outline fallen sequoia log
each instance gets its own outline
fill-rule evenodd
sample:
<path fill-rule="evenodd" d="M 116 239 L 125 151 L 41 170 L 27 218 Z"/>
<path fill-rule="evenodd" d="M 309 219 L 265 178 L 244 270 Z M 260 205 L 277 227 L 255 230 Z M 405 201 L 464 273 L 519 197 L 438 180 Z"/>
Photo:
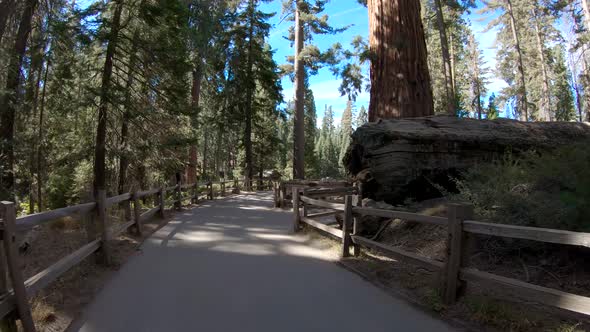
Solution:
<path fill-rule="evenodd" d="M 463 119 L 445 116 L 433 116 L 420 118 L 389 120 L 366 124 L 355 131 L 344 161 L 349 172 L 360 185 L 363 196 L 393 204 L 400 204 L 406 199 L 422 200 L 441 196 L 441 188 L 451 191 L 455 190 L 453 178 L 460 176 L 461 172 L 479 163 L 492 161 L 501 158 L 508 152 L 516 154 L 529 150 L 548 151 L 556 147 L 581 141 L 585 139 L 590 141 L 590 123 L 556 122 L 521 122 L 507 119 L 487 120 Z"/>

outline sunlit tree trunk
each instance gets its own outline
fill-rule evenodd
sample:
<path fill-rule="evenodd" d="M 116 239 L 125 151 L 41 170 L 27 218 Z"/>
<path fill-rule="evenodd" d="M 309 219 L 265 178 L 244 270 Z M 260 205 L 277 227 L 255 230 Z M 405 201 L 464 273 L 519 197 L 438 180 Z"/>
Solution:
<path fill-rule="evenodd" d="M 305 77 L 305 72 L 303 60 L 301 58 L 301 54 L 304 44 L 304 30 L 299 5 L 297 5 L 295 16 L 295 57 L 294 61 L 295 79 L 294 85 L 295 87 L 295 98 L 294 129 L 293 133 L 294 137 L 293 164 L 293 179 L 305 179 L 304 171 L 305 165 L 304 157 L 305 155 L 305 130 L 304 126 L 305 118 L 304 114 L 305 94 L 305 89 L 304 85 Z"/>
<path fill-rule="evenodd" d="M 371 69 L 371 92 L 369 112 L 369 121 L 373 122 L 379 119 L 427 116 L 433 114 L 433 103 L 430 79 L 427 63 L 427 54 L 424 33 L 420 13 L 420 2 L 415 0 L 369 0 L 370 49 L 372 54 Z"/>
<path fill-rule="evenodd" d="M 544 51 L 544 41 L 541 32 L 538 20 L 538 10 L 536 7 L 532 12 L 534 23 L 536 40 L 537 44 L 537 50 L 539 54 L 539 58 L 540 62 L 542 78 L 542 94 L 540 112 L 539 116 L 539 120 L 544 121 L 551 121 L 550 105 L 551 107 L 551 99 L 549 85 L 549 80 L 548 78 L 546 61 Z"/>
<path fill-rule="evenodd" d="M 512 0 L 506 0 L 507 9 L 510 19 L 511 28 L 513 39 L 517 53 L 517 61 L 518 59 L 517 67 L 519 74 L 520 85 L 519 92 L 520 96 L 519 105 L 519 113 L 521 121 L 528 121 L 529 117 L 528 110 L 528 103 L 527 96 L 526 79 L 523 62 L 523 57 L 519 38 L 513 9 L 512 4 Z"/>
<path fill-rule="evenodd" d="M 454 100 L 454 90 L 452 81 L 453 77 L 451 62 L 451 58 L 449 52 L 449 46 L 443 12 L 442 4 L 441 0 L 435 0 L 436 14 L 438 28 L 441 45 L 441 50 L 443 63 L 446 99 L 445 104 L 448 115 L 455 115 Z"/>

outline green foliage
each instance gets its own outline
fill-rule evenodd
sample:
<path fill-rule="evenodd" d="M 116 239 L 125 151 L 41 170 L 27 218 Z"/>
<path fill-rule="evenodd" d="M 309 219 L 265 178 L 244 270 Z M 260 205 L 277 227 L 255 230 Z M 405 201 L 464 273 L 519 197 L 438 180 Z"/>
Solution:
<path fill-rule="evenodd" d="M 488 297 L 480 296 L 469 296 L 464 301 L 471 315 L 471 319 L 485 325 L 492 326 L 510 331 L 531 331 L 534 327 L 536 323 L 524 317 L 517 312 L 513 311 L 510 307 L 502 303 Z"/>
<path fill-rule="evenodd" d="M 566 65 L 563 47 L 557 46 L 553 49 L 555 56 L 555 61 L 554 68 L 555 76 L 553 93 L 555 96 L 556 101 L 555 106 L 555 119 L 559 121 L 571 121 L 576 119 L 576 112 L 574 106 L 574 98 L 570 84 L 571 80 L 571 75 Z"/>
<path fill-rule="evenodd" d="M 494 93 L 491 94 L 488 101 L 487 112 L 487 119 L 493 120 L 494 119 L 498 118 L 499 114 L 498 105 L 497 107 L 496 101 L 496 97 Z"/>
<path fill-rule="evenodd" d="M 590 205 L 590 144 L 586 142 L 571 146 L 559 148 L 552 152 L 540 154 L 533 152 L 526 153 L 518 157 L 508 154 L 501 160 L 494 163 L 479 165 L 466 172 L 457 182 L 460 193 L 453 198 L 473 203 L 478 215 L 493 222 L 538 227 L 552 228 L 586 232 L 590 231 L 590 224 L 586 218 Z"/>

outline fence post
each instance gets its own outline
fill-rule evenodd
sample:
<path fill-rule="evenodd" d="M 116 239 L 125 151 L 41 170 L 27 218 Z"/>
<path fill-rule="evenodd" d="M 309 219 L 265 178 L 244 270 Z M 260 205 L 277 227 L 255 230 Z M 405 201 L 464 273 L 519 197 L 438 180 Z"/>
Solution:
<path fill-rule="evenodd" d="M 285 204 L 286 198 L 286 186 L 283 182 L 282 184 L 281 182 L 279 190 L 280 194 L 280 200 L 279 198 L 280 203 L 280 207 L 284 209 L 286 206 L 286 202 Z"/>
<path fill-rule="evenodd" d="M 221 196 L 224 197 L 225 195 L 225 179 L 221 179 L 221 186 L 220 184 L 221 190 Z"/>
<path fill-rule="evenodd" d="M 196 181 L 191 187 L 191 204 L 197 204 L 197 192 L 198 186 Z"/>
<path fill-rule="evenodd" d="M 304 202 L 302 202 L 303 212 L 303 216 L 306 217 L 308 216 L 308 204 Z M 307 188 L 304 188 L 302 192 L 303 196 L 307 196 Z"/>
<path fill-rule="evenodd" d="M 136 192 L 132 193 L 133 211 L 135 224 L 134 225 L 136 233 L 136 235 L 141 236 L 142 234 L 142 229 L 140 217 L 141 215 L 140 210 L 139 199 Z"/>
<path fill-rule="evenodd" d="M 182 195 L 181 182 L 182 181 L 178 180 L 177 181 L 174 194 L 174 206 L 175 210 L 179 210 L 181 209 L 182 201 L 181 202 Z"/>
<path fill-rule="evenodd" d="M 353 235 L 357 235 L 359 230 L 360 225 L 360 220 L 361 216 L 354 216 L 354 214 L 353 213 L 352 220 L 353 220 L 352 233 Z M 362 201 L 360 195 L 357 194 L 352 196 L 352 206 L 361 206 Z M 360 251 L 361 247 L 357 244 L 353 244 L 353 254 L 356 258 L 360 255 Z"/>
<path fill-rule="evenodd" d="M 106 203 L 106 190 L 98 190 L 96 200 L 96 214 L 101 233 L 101 244 L 100 249 L 102 256 L 102 263 L 105 265 L 111 265 L 111 255 L 109 245 L 110 236 L 108 226 L 108 217 Z"/>
<path fill-rule="evenodd" d="M 7 277 L 8 275 L 8 266 L 3 245 L 0 245 L 0 296 L 3 296 L 8 293 L 9 289 L 9 285 Z M 17 332 L 16 319 L 16 314 L 14 311 L 3 317 L 0 321 L 0 331 L 13 332 Z M 3 218 L 3 212 L 0 208 L 0 218 Z M 2 241 L 2 237 L 0 237 L 0 241 Z"/>
<path fill-rule="evenodd" d="M 295 233 L 299 230 L 300 218 L 301 218 L 299 208 L 299 201 L 300 203 L 299 194 L 299 189 L 297 186 L 293 186 L 293 192 L 292 190 L 293 200 L 293 210 L 294 214 L 293 233 Z"/>
<path fill-rule="evenodd" d="M 12 283 L 17 311 L 25 332 L 32 332 L 36 331 L 32 316 L 28 298 L 19 260 L 19 255 L 16 240 L 16 208 L 13 202 L 2 201 L 3 228 L 2 237 L 8 270 Z"/>
<path fill-rule="evenodd" d="M 351 233 L 351 229 L 353 221 L 352 219 L 353 217 L 352 211 L 353 197 L 350 195 L 345 195 L 345 202 L 342 233 L 343 234 L 342 241 L 342 248 L 341 257 L 350 257 L 350 247 L 352 243 Z"/>
<path fill-rule="evenodd" d="M 473 217 L 473 206 L 465 204 L 449 204 L 447 213 L 448 219 L 448 226 L 447 253 L 445 268 L 443 271 L 444 285 L 443 301 L 447 304 L 451 304 L 455 302 L 457 298 L 457 291 L 460 284 L 459 275 L 462 263 L 463 245 L 463 221 Z"/>
<path fill-rule="evenodd" d="M 166 218 L 165 217 L 165 196 L 166 192 L 164 187 L 161 187 L 159 190 L 158 194 L 159 204 L 159 214 L 162 219 Z"/>

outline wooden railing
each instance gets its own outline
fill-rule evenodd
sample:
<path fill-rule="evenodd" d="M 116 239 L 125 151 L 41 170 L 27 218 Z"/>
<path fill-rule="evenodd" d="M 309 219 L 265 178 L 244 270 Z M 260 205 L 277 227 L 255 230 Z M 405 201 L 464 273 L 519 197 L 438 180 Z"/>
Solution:
<path fill-rule="evenodd" d="M 349 257 L 351 247 L 354 255 L 359 255 L 361 247 L 368 248 L 381 252 L 403 262 L 420 266 L 430 271 L 439 272 L 442 279 L 440 293 L 445 303 L 450 304 L 457 300 L 459 287 L 462 282 L 477 282 L 496 289 L 507 290 L 512 295 L 523 300 L 556 307 L 579 314 L 590 315 L 590 298 L 497 275 L 464 266 L 467 254 L 464 239 L 466 234 L 476 234 L 528 240 L 567 245 L 590 247 L 590 233 L 586 233 L 540 228 L 488 223 L 473 220 L 473 206 L 464 204 L 448 204 L 447 217 L 439 217 L 398 211 L 359 207 L 357 196 L 341 192 L 345 196 L 343 205 L 341 204 L 315 199 L 308 189 L 293 188 L 294 205 L 294 219 L 293 230 L 297 232 L 302 222 L 340 240 L 342 244 L 341 257 Z M 359 218 L 367 215 L 437 225 L 446 226 L 448 235 L 445 262 L 439 261 L 398 248 L 386 245 L 358 235 Z M 326 214 L 309 215 L 307 211 L 312 206 L 319 207 L 343 214 L 342 230 L 312 219 L 312 216 L 321 216 Z M 303 211 L 299 211 L 302 205 Z"/>
<path fill-rule="evenodd" d="M 35 331 L 35 327 L 32 319 L 29 299 L 70 269 L 92 254 L 97 254 L 97 260 L 101 263 L 107 265 L 111 263 L 111 253 L 109 241 L 127 230 L 131 230 L 137 235 L 141 235 L 143 223 L 156 215 L 163 218 L 167 202 L 166 197 L 169 192 L 170 202 L 177 209 L 181 208 L 183 202 L 187 200 L 194 204 L 198 203 L 200 195 L 204 193 L 208 199 L 214 199 L 215 195 L 225 196 L 229 189 L 239 189 L 239 180 L 223 180 L 215 182 L 205 182 L 190 184 L 180 184 L 143 191 L 123 194 L 106 198 L 106 191 L 99 191 L 94 201 L 16 218 L 16 205 L 11 202 L 0 202 L 0 230 L 2 234 L 2 244 L 0 248 L 0 325 L 15 328 L 15 318 L 20 319 L 26 332 Z M 61 218 L 79 215 L 88 235 L 87 244 L 28 279 L 24 281 L 16 240 L 19 233 L 30 231 L 34 227 Z M 112 228 L 108 228 L 109 220 L 108 209 L 120 204 L 125 212 L 125 222 Z M 155 206 L 142 212 L 140 200 L 154 196 Z M 7 273 L 9 275 L 12 288 L 8 287 Z M 1 254 L 4 249 L 5 255 Z"/>
<path fill-rule="evenodd" d="M 288 196 L 293 190 L 293 188 L 302 188 L 335 189 L 339 189 L 349 187 L 350 183 L 346 181 L 331 181 L 309 180 L 291 180 L 287 181 L 283 181 L 274 188 L 274 197 L 275 207 L 286 208 L 288 201 Z"/>

